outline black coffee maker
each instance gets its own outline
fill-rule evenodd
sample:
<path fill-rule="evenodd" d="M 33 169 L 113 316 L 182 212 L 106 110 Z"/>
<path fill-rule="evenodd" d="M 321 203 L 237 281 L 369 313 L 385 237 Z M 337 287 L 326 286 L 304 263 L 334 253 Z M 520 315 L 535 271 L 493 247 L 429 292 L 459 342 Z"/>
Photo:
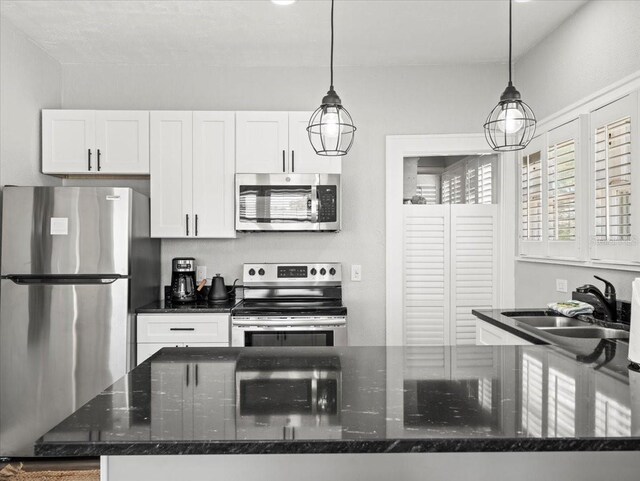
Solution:
<path fill-rule="evenodd" d="M 196 301 L 196 274 L 195 259 L 190 257 L 181 257 L 172 259 L 171 301 L 175 303 L 188 303 Z"/>

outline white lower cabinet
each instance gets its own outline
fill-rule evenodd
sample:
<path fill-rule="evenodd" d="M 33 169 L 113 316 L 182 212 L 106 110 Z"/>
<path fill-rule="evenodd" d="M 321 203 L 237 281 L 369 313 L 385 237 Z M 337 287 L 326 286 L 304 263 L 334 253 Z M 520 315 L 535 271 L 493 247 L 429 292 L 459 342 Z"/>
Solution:
<path fill-rule="evenodd" d="M 137 364 L 141 363 L 164 347 L 228 347 L 230 339 L 229 334 L 230 327 L 229 314 L 225 313 L 181 314 L 138 314 L 137 319 Z"/>
<path fill-rule="evenodd" d="M 477 319 L 476 324 L 476 345 L 533 345 L 533 343 L 527 341 L 485 321 Z"/>

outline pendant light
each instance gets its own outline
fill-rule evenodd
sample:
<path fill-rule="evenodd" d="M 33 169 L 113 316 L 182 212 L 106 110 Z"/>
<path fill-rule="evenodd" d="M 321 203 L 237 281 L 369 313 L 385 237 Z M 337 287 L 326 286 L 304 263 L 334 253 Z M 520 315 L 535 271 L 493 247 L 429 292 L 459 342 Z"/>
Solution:
<path fill-rule="evenodd" d="M 327 95 L 323 97 L 321 106 L 315 110 L 310 119 L 307 130 L 311 144 L 317 154 L 325 156 L 343 156 L 348 152 L 352 145 L 356 128 L 349 113 L 342 105 L 340 98 L 333 88 L 333 56 L 334 34 L 334 0 L 331 0 L 331 57 L 330 70 L 331 74 L 330 87 Z"/>
<path fill-rule="evenodd" d="M 489 144 L 494 151 L 514 151 L 524 149 L 529 143 L 534 135 L 536 127 L 536 118 L 530 107 L 521 100 L 521 95 L 512 83 L 512 7 L 513 1 L 509 0 L 509 84 L 502 94 L 499 102 L 489 115 L 484 125 L 485 136 Z"/>

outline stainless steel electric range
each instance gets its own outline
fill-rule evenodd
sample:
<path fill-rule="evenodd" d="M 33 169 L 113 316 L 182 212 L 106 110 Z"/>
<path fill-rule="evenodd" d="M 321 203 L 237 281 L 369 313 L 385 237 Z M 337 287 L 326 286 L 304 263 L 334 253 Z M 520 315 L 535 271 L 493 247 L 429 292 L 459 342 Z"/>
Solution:
<path fill-rule="evenodd" d="M 340 263 L 300 263 L 274 264 L 244 264 L 243 270 L 244 300 L 232 310 L 232 346 L 347 346 L 347 309 L 342 303 L 342 270 Z"/>

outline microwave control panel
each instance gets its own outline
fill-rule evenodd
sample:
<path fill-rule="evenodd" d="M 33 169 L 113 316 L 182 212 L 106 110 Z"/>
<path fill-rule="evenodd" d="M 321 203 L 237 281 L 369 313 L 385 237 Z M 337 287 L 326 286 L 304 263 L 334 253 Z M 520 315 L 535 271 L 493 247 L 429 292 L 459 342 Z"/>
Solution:
<path fill-rule="evenodd" d="M 319 201 L 318 221 L 322 223 L 329 223 L 337 221 L 337 186 L 333 185 L 321 185 L 317 187 L 317 193 Z"/>

